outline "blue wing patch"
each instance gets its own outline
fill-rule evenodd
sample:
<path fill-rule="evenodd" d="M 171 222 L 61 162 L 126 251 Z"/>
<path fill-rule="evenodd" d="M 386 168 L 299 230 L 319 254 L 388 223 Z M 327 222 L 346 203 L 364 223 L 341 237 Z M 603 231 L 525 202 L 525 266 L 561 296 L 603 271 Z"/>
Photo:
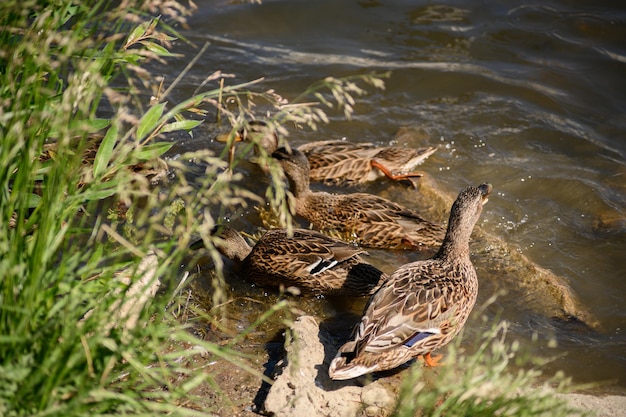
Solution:
<path fill-rule="evenodd" d="M 421 332 L 416 334 L 404 343 L 405 346 L 410 347 L 411 347 L 418 342 L 427 338 L 435 334 L 437 334 L 433 332 Z"/>

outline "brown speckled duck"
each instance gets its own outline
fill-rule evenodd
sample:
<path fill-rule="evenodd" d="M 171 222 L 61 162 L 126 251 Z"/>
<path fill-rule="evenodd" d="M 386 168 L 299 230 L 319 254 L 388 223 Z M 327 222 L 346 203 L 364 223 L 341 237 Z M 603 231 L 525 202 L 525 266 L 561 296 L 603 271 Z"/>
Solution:
<path fill-rule="evenodd" d="M 295 198 L 295 208 L 296 214 L 306 219 L 318 230 L 328 232 L 336 231 L 346 240 L 355 240 L 359 245 L 375 248 L 428 250 L 435 252 L 441 243 L 446 231 L 442 226 L 424 219 L 415 212 L 385 198 L 365 193 L 335 194 L 311 191 L 309 187 L 309 168 L 307 158 L 297 148 L 289 151 L 285 148 L 280 148 L 271 155 L 281 163 L 290 185 L 290 190 Z"/>
<path fill-rule="evenodd" d="M 342 141 L 330 140 L 305 144 L 297 148 L 307 156 L 310 166 L 310 176 L 312 180 L 342 185 L 353 185 L 373 181 L 384 176 L 395 181 L 406 180 L 410 181 L 414 185 L 412 178 L 424 176 L 418 172 L 412 172 L 413 168 L 420 164 L 438 149 L 434 147 L 416 148 L 388 147 L 378 147 L 370 143 L 353 143 Z"/>
<path fill-rule="evenodd" d="M 406 264 L 397 269 L 370 299 L 360 322 L 356 328 L 352 340 L 343 345 L 329 367 L 329 376 L 336 380 L 350 379 L 368 373 L 393 369 L 414 358 L 422 356 L 428 366 L 436 366 L 440 358 L 432 358 L 430 353 L 451 341 L 463 327 L 476 301 L 478 286 L 477 276 L 469 255 L 469 242 L 470 236 L 492 189 L 491 184 L 483 184 L 477 187 L 469 187 L 461 191 L 452 207 L 446 235 L 437 254 L 430 259 Z"/>
<path fill-rule="evenodd" d="M 371 295 L 387 277 L 383 272 L 364 261 L 361 255 L 367 252 L 356 247 L 311 230 L 301 229 L 294 229 L 290 236 L 285 229 L 271 229 L 264 233 L 252 248 L 236 230 L 225 226 L 216 232 L 217 240 L 216 247 L 222 254 L 235 262 L 236 269 L 242 277 L 260 285 L 276 287 L 282 284 L 286 287 L 294 286 L 306 293 L 318 295 L 331 295 L 360 296 Z"/>
<path fill-rule="evenodd" d="M 371 143 L 353 143 L 336 140 L 327 140 L 301 145 L 298 149 L 303 152 L 310 162 L 310 179 L 338 185 L 353 185 L 369 182 L 385 176 L 393 180 L 408 180 L 415 186 L 411 178 L 422 177 L 423 173 L 411 172 L 413 168 L 420 164 L 437 150 L 437 147 L 409 148 L 393 146 L 379 147 Z M 247 125 L 238 131 L 235 141 L 242 141 L 253 143 L 262 148 L 269 154 L 277 150 L 279 146 L 279 140 L 274 130 L 263 121 L 250 121 Z M 226 136 L 220 136 L 222 141 L 226 140 Z M 258 154 L 258 148 L 255 146 L 255 153 Z"/>

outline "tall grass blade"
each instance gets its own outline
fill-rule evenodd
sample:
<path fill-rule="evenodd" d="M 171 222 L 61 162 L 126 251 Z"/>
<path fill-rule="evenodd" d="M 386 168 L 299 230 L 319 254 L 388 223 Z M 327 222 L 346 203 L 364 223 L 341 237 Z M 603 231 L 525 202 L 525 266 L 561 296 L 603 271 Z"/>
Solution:
<path fill-rule="evenodd" d="M 97 178 L 103 174 L 111 160 L 114 147 L 118 138 L 119 128 L 117 124 L 113 124 L 108 130 L 101 143 L 97 151 L 93 166 L 93 175 Z"/>
<path fill-rule="evenodd" d="M 163 113 L 166 103 L 160 103 L 151 107 L 141 119 L 139 124 L 137 128 L 137 141 L 141 142 L 147 137 L 149 133 L 153 132 L 161 122 L 161 117 Z"/>

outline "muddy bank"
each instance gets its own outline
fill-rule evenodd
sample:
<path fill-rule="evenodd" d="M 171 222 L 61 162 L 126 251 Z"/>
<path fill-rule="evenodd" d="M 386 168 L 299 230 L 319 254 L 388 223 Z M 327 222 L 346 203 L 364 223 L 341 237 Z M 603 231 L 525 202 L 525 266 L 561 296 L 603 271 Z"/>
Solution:
<path fill-rule="evenodd" d="M 286 347 L 287 356 L 276 366 L 277 377 L 264 402 L 264 410 L 277 416 L 318 416 L 341 417 L 354 416 L 358 414 L 371 415 L 379 415 L 390 410 L 394 402 L 393 396 L 389 393 L 381 379 L 365 386 L 355 386 L 354 382 L 333 381 L 328 376 L 328 367 L 336 348 L 330 335 L 320 330 L 316 320 L 310 316 L 302 316 L 294 323 L 291 341 Z"/>

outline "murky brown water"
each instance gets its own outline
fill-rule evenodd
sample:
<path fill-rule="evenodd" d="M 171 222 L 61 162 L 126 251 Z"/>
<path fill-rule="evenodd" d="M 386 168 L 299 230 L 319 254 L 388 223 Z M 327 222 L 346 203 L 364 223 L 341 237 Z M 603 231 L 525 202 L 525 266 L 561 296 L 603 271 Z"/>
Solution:
<path fill-rule="evenodd" d="M 205 77 L 217 69 L 236 75 L 231 84 L 266 77 L 259 90 L 273 89 L 290 99 L 321 78 L 392 70 L 386 89 L 358 99 L 352 122 L 337 114 L 319 131 L 292 131 L 289 138 L 294 146 L 312 140 L 338 138 L 387 144 L 403 125 L 422 129 L 407 146 L 439 145 L 441 149 L 422 166 L 446 194 L 453 196 L 466 185 L 490 181 L 496 189 L 479 223 L 480 230 L 503 239 L 511 248 L 559 276 L 600 323 L 593 332 L 545 316 L 529 306 L 532 296 L 511 288 L 486 313 L 512 321 L 512 336 L 524 341 L 537 332 L 540 342 L 531 348 L 537 355 L 558 357 L 548 370 L 563 369 L 580 382 L 610 380 L 626 388 L 626 137 L 626 10 L 601 6 L 599 2 L 565 1 L 540 2 L 486 1 L 469 7 L 467 2 L 379 1 L 265 1 L 260 5 L 203 0 L 184 35 L 199 46 L 210 40 L 211 46 L 187 76 L 174 97 L 180 99 L 190 96 Z M 247 325 L 275 298 L 243 284 L 234 284 L 235 289 L 262 302 L 240 301 L 232 329 Z M 509 284 L 475 254 L 474 258 L 481 283 L 479 304 Z M 416 197 L 411 190 L 384 181 L 361 188 L 411 205 Z M 207 122 L 193 140 L 185 139 L 176 150 L 219 147 L 209 139 L 220 127 Z M 416 258 L 414 254 L 372 251 L 372 262 L 386 271 Z M 334 314 L 338 306 L 327 300 L 302 301 L 302 310 L 322 316 Z M 197 51 L 179 42 L 174 50 L 186 56 L 168 67 L 167 79 L 173 79 Z M 232 221 L 235 226 L 251 231 L 258 221 L 253 210 Z M 558 348 L 545 349 L 546 340 L 556 337 Z M 258 334 L 259 345 L 275 330 Z M 252 166 L 240 168 L 258 176 Z"/>

